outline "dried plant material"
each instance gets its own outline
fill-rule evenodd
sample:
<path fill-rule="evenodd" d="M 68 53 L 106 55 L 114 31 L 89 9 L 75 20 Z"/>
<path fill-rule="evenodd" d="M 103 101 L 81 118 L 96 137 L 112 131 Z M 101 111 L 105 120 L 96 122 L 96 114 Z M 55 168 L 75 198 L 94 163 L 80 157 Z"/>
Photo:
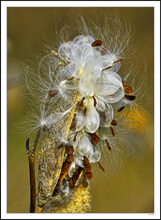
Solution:
<path fill-rule="evenodd" d="M 57 51 L 51 50 L 48 63 L 52 63 L 49 68 L 49 76 L 43 80 L 38 75 L 38 82 L 45 83 L 38 92 L 41 102 L 39 103 L 40 111 L 39 124 L 35 129 L 43 132 L 43 140 L 39 154 L 37 179 L 38 183 L 37 195 L 31 193 L 33 203 L 30 210 L 34 213 L 36 205 L 38 212 L 61 212 L 65 213 L 86 212 L 90 210 L 90 202 L 91 202 L 89 181 L 93 178 L 92 168 L 91 163 L 98 163 L 100 169 L 104 172 L 106 172 L 100 162 L 103 156 L 103 152 L 107 149 L 108 155 L 117 159 L 116 155 L 120 152 L 118 144 L 122 147 L 121 140 L 126 138 L 128 126 L 125 123 L 133 120 L 123 114 L 130 111 L 134 106 L 138 106 L 135 91 L 135 87 L 131 87 L 124 84 L 130 73 L 125 71 L 126 76 L 122 77 L 119 71 L 124 56 L 123 52 L 128 45 L 129 35 L 128 29 L 122 25 L 124 36 L 121 41 L 116 32 L 115 33 L 116 37 L 114 42 L 111 37 L 111 42 L 106 41 L 101 33 L 102 38 L 96 38 L 92 35 L 87 34 L 81 34 L 72 39 L 68 38 L 68 42 L 65 37 L 64 40 L 59 46 Z M 34 156 L 37 143 L 37 138 L 31 152 L 27 142 L 26 147 L 29 157 L 29 164 L 32 165 L 30 171 L 30 177 L 35 178 L 33 174 L 35 161 L 30 162 Z M 31 189 L 33 193 L 35 181 L 34 180 Z M 118 112 L 117 121 L 113 118 Z M 34 93 L 37 88 L 34 88 L 30 93 Z M 116 135 L 113 128 L 115 125 Z M 37 206 L 35 203 L 35 197 L 37 201 Z M 122 111 L 126 105 L 126 110 Z M 31 87 L 26 83 L 29 89 Z M 39 93 L 42 89 L 42 94 Z M 121 23 L 119 22 L 119 29 Z M 131 95 L 132 91 L 134 95 Z"/>

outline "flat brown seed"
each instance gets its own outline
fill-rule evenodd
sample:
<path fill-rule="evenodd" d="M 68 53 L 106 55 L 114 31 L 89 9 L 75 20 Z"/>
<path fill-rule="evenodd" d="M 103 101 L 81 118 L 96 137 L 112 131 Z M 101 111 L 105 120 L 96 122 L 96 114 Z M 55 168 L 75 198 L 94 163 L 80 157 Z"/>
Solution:
<path fill-rule="evenodd" d="M 117 122 L 114 118 L 111 123 L 111 125 L 116 126 L 117 124 Z"/>
<path fill-rule="evenodd" d="M 48 93 L 48 95 L 51 99 L 52 98 L 56 95 L 57 95 L 58 91 L 54 90 L 50 90 Z"/>
<path fill-rule="evenodd" d="M 91 180 L 93 177 L 93 173 L 91 172 L 86 173 L 85 171 L 85 175 L 86 179 Z"/>
<path fill-rule="evenodd" d="M 84 168 L 85 172 L 88 172 L 86 173 L 91 172 L 91 164 L 90 166 L 87 166 Z"/>
<path fill-rule="evenodd" d="M 75 187 L 75 186 L 72 179 L 73 178 L 69 178 L 69 185 L 70 189 L 74 189 Z"/>
<path fill-rule="evenodd" d="M 97 46 L 101 46 L 102 44 L 102 40 L 96 40 L 90 45 L 93 47 Z"/>
<path fill-rule="evenodd" d="M 112 68 L 114 66 L 109 66 L 104 69 L 102 69 L 102 71 Z"/>
<path fill-rule="evenodd" d="M 83 107 L 83 102 L 85 98 L 84 96 L 82 99 L 82 100 L 77 103 L 77 106 L 82 107 Z"/>
<path fill-rule="evenodd" d="M 99 161 L 98 164 L 100 168 L 104 173 L 105 171 L 103 167 L 100 163 Z"/>
<path fill-rule="evenodd" d="M 111 126 L 110 129 L 112 133 L 112 134 L 115 138 L 115 133 L 113 128 Z"/>
<path fill-rule="evenodd" d="M 77 133 L 76 133 L 73 139 L 73 142 L 77 141 L 76 140 Z"/>
<path fill-rule="evenodd" d="M 85 117 L 86 116 L 87 108 L 85 106 L 84 112 Z"/>
<path fill-rule="evenodd" d="M 94 100 L 94 108 L 97 104 L 97 102 L 95 97 L 93 96 L 92 96 Z"/>
<path fill-rule="evenodd" d="M 64 36 L 64 41 L 67 42 L 66 36 L 65 38 Z"/>
<path fill-rule="evenodd" d="M 74 79 L 74 76 L 73 76 L 70 78 L 65 80 L 70 81 Z"/>
<path fill-rule="evenodd" d="M 111 148 L 108 141 L 106 140 L 105 140 L 108 148 L 109 150 L 110 152 L 111 150 Z"/>
<path fill-rule="evenodd" d="M 120 112 L 126 107 L 124 106 L 122 107 L 117 111 Z"/>
<path fill-rule="evenodd" d="M 132 93 L 132 88 L 130 86 L 124 85 L 123 84 L 125 92 L 125 93 L 130 94 Z"/>
<path fill-rule="evenodd" d="M 77 119 L 73 118 L 70 128 L 70 130 L 75 130 L 76 126 L 76 120 Z"/>
<path fill-rule="evenodd" d="M 130 95 L 126 95 L 124 96 L 127 100 L 132 101 L 134 101 L 136 98 L 136 96 Z"/>
<path fill-rule="evenodd" d="M 98 136 L 97 137 L 96 133 L 91 133 L 91 136 L 93 144 L 97 144 L 100 140 Z"/>
<path fill-rule="evenodd" d="M 117 63 L 123 60 L 123 58 L 121 58 L 117 60 L 112 63 Z"/>
<path fill-rule="evenodd" d="M 83 161 L 84 167 L 89 167 L 90 165 L 88 158 L 85 156 L 84 155 L 84 160 Z"/>
<path fill-rule="evenodd" d="M 73 160 L 73 154 L 68 154 L 66 160 L 68 162 L 72 162 Z"/>
<path fill-rule="evenodd" d="M 74 186 L 75 184 L 78 179 L 80 174 L 83 169 L 82 167 L 78 167 L 78 168 L 74 173 L 72 179 Z"/>
<path fill-rule="evenodd" d="M 67 170 L 67 168 L 68 170 L 70 165 L 66 160 L 63 162 L 62 169 L 61 171 L 63 172 Z"/>
<path fill-rule="evenodd" d="M 79 175 L 78 168 L 74 173 L 72 177 L 73 184 L 75 185 L 75 184 L 79 177 Z"/>
<path fill-rule="evenodd" d="M 66 153 L 69 154 L 73 154 L 74 150 L 73 146 L 72 145 L 68 146 L 70 145 L 66 145 Z"/>

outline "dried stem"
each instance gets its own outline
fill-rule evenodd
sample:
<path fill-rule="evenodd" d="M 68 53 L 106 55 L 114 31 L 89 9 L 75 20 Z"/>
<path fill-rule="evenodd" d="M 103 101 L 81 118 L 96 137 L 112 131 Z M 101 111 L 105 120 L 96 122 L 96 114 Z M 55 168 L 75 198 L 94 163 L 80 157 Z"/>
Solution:
<path fill-rule="evenodd" d="M 26 151 L 28 158 L 29 166 L 30 182 L 30 213 L 35 213 L 36 199 L 36 191 L 35 176 L 35 164 L 34 153 L 33 155 L 29 149 L 29 137 L 26 142 Z"/>
<path fill-rule="evenodd" d="M 36 191 L 35 174 L 35 155 L 36 147 L 38 143 L 38 141 L 40 137 L 41 132 L 41 128 L 40 128 L 37 133 L 34 143 L 34 146 L 33 144 L 31 151 L 29 148 L 29 138 L 27 139 L 26 144 L 26 151 L 28 158 L 29 166 L 30 182 L 30 213 L 35 213 L 36 201 Z"/>

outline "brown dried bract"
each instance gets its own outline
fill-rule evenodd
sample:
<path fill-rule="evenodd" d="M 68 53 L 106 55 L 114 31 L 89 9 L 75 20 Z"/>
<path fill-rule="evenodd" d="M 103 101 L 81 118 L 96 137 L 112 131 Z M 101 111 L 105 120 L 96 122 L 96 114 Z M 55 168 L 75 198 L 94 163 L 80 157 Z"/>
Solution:
<path fill-rule="evenodd" d="M 93 47 L 97 46 L 101 46 L 102 44 L 102 40 L 96 40 L 90 45 Z"/>

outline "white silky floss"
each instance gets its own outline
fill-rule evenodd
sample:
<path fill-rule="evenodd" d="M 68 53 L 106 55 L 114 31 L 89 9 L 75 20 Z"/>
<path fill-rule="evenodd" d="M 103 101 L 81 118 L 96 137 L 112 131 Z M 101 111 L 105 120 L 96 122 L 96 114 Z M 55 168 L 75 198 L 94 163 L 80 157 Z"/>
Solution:
<path fill-rule="evenodd" d="M 72 80 L 63 80 L 59 87 L 63 86 L 63 94 L 67 94 L 72 96 L 74 92 L 78 94 L 78 101 L 82 104 L 76 108 L 75 114 L 76 124 L 74 131 L 69 131 L 69 142 L 74 148 L 74 160 L 69 172 L 69 174 L 75 165 L 83 167 L 83 156 L 86 156 L 91 163 L 98 162 L 101 158 L 101 148 L 99 144 L 92 144 L 91 134 L 97 132 L 100 127 L 110 127 L 110 124 L 113 119 L 113 109 L 115 104 L 119 108 L 122 104 L 125 93 L 121 77 L 116 72 L 121 67 L 120 62 L 115 62 L 121 57 L 117 57 L 108 50 L 100 45 L 91 45 L 95 41 L 94 37 L 81 35 L 76 37 L 73 41 L 66 42 L 61 45 L 58 50 L 58 54 L 61 60 L 68 64 L 64 66 L 63 74 L 68 76 Z M 102 118 L 101 114 L 104 114 L 104 118 Z M 75 137 L 76 141 L 72 139 Z"/>

